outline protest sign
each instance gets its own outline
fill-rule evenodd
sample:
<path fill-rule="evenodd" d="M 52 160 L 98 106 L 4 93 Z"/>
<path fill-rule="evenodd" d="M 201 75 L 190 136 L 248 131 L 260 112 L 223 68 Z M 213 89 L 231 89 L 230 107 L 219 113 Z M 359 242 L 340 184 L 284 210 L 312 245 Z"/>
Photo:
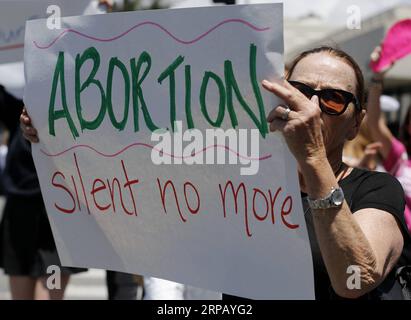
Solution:
<path fill-rule="evenodd" d="M 23 61 L 24 33 L 26 21 L 30 19 L 37 19 L 49 17 L 55 22 L 58 17 L 86 14 L 95 14 L 101 12 L 98 8 L 98 2 L 87 0 L 72 0 L 68 1 L 60 0 L 0 0 L 0 64 L 19 61 Z"/>
<path fill-rule="evenodd" d="M 280 102 L 262 88 L 261 79 L 275 80 L 283 76 L 283 21 L 282 4 L 240 6 L 162 10 L 64 18 L 64 30 L 47 30 L 43 20 L 28 21 L 25 40 L 26 106 L 39 133 L 40 143 L 33 145 L 33 154 L 47 210 L 61 260 L 64 265 L 101 268 L 158 277 L 226 293 L 252 298 L 281 298 L 314 299 L 312 260 L 300 197 L 295 160 L 278 134 L 269 133 L 266 117 L 271 109 Z"/>

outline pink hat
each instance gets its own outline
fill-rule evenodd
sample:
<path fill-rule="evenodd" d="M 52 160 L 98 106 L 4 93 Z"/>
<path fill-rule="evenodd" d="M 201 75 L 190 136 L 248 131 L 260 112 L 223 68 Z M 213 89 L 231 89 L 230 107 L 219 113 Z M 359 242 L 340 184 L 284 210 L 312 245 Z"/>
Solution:
<path fill-rule="evenodd" d="M 374 72 L 379 72 L 396 61 L 402 58 L 411 53 L 411 19 L 406 19 L 398 22 L 391 27 L 388 32 L 382 44 L 381 45 L 382 49 L 380 55 L 379 61 L 371 61 L 370 66 Z"/>

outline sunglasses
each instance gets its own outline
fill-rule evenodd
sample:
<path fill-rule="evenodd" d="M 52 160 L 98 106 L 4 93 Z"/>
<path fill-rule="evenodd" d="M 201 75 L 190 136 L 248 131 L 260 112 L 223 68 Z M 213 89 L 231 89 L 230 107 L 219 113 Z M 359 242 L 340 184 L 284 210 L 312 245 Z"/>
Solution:
<path fill-rule="evenodd" d="M 305 84 L 297 81 L 289 81 L 290 84 L 297 89 L 302 93 L 309 99 L 311 99 L 313 95 L 317 95 L 319 99 L 320 103 L 320 107 L 323 112 L 329 115 L 333 115 L 337 116 L 343 114 L 346 110 L 351 102 L 353 103 L 356 109 L 361 110 L 361 108 L 357 98 L 351 93 L 343 90 L 337 89 L 328 89 L 316 90 Z"/>

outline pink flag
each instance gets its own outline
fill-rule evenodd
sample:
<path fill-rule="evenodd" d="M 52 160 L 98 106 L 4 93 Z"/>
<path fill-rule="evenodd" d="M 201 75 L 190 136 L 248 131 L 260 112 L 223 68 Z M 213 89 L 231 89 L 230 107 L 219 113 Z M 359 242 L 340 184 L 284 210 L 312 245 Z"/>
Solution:
<path fill-rule="evenodd" d="M 380 71 L 394 62 L 402 58 L 411 53 L 411 19 L 406 19 L 398 22 L 390 28 L 381 46 L 382 48 L 379 61 L 371 61 L 370 66 L 375 73 Z"/>

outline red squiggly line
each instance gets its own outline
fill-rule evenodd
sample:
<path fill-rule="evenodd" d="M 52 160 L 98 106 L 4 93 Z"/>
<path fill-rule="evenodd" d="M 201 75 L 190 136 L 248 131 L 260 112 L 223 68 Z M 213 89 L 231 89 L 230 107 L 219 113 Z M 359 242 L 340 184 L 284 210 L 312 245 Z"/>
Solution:
<path fill-rule="evenodd" d="M 192 44 L 200 40 L 216 29 L 225 24 L 234 22 L 243 24 L 258 32 L 265 31 L 269 30 L 269 27 L 261 28 L 255 26 L 247 21 L 240 19 L 228 19 L 219 23 L 204 33 L 200 35 L 194 39 L 190 40 L 183 40 L 178 38 L 161 25 L 157 23 L 151 21 L 147 21 L 137 24 L 121 34 L 112 38 L 107 39 L 94 37 L 80 32 L 73 29 L 66 29 L 59 35 L 49 44 L 44 46 L 40 45 L 35 41 L 33 41 L 34 45 L 39 49 L 47 49 L 52 46 L 67 33 L 74 33 L 85 38 L 97 41 L 104 42 L 109 42 L 114 41 L 124 36 L 135 29 L 141 26 L 146 25 L 152 25 L 159 28 L 176 41 L 182 44 Z"/>
<path fill-rule="evenodd" d="M 204 148 L 198 152 L 193 154 L 189 156 L 178 156 L 171 154 L 166 153 L 162 150 L 145 143 L 134 143 L 129 145 L 117 152 L 113 154 L 105 154 L 90 146 L 85 144 L 73 146 L 67 149 L 55 154 L 51 154 L 41 149 L 40 150 L 43 154 L 49 157 L 57 157 L 65 153 L 77 148 L 86 148 L 91 150 L 104 157 L 110 158 L 115 157 L 124 152 L 130 148 L 136 146 L 143 146 L 148 148 L 153 149 L 158 152 L 162 152 L 167 155 L 173 158 L 179 158 L 183 159 L 193 157 L 197 154 L 204 152 L 209 149 L 217 147 L 225 149 L 235 154 L 239 157 L 243 159 L 251 160 L 255 161 L 256 160 L 265 160 L 271 158 L 272 156 L 271 154 L 261 157 L 257 158 L 253 158 L 246 156 L 241 155 L 237 152 L 224 145 L 220 145 L 216 144 L 208 146 Z"/>

